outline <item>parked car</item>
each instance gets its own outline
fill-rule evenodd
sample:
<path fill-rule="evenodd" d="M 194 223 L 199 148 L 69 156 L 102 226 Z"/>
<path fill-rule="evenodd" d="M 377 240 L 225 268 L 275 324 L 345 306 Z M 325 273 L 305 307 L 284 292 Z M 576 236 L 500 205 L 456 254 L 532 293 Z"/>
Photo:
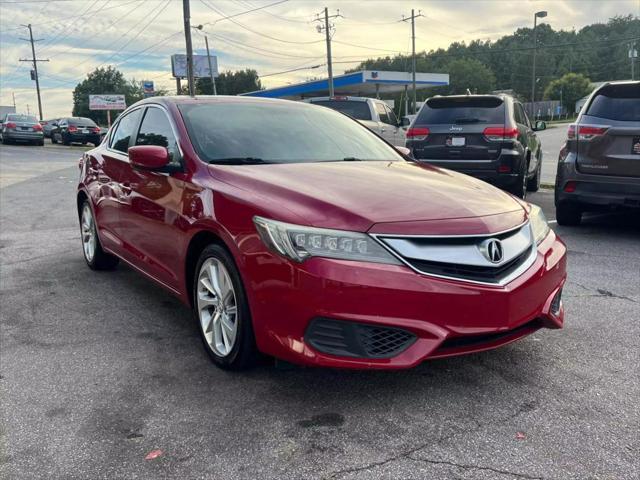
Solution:
<path fill-rule="evenodd" d="M 44 145 L 44 139 L 42 127 L 35 116 L 31 115 L 15 114 L 11 113 L 6 115 L 2 122 L 1 135 L 3 144 L 18 143 L 27 143 L 39 145 Z"/>
<path fill-rule="evenodd" d="M 401 127 L 405 130 L 409 128 L 417 116 L 417 114 L 410 114 L 402 116 L 401 121 Z"/>
<path fill-rule="evenodd" d="M 51 138 L 51 132 L 53 128 L 57 126 L 57 121 L 58 123 L 59 119 L 50 119 L 48 120 L 44 120 L 40 121 L 41 126 L 42 124 L 43 129 L 43 133 L 45 138 Z"/>
<path fill-rule="evenodd" d="M 334 97 L 318 97 L 306 99 L 305 102 L 314 104 L 324 106 L 348 115 L 355 119 L 368 128 L 378 134 L 387 141 L 393 145 L 404 146 L 406 138 L 405 132 L 402 128 L 393 110 L 383 101 L 376 99 L 362 97 L 344 96 Z"/>
<path fill-rule="evenodd" d="M 101 133 L 100 129 L 94 121 L 88 118 L 82 117 L 70 117 L 59 119 L 58 123 L 51 133 L 52 144 L 62 143 L 64 145 L 70 145 L 73 143 L 80 143 L 84 145 L 91 143 L 97 146 L 101 143 Z"/>
<path fill-rule="evenodd" d="M 640 81 L 630 82 L 614 82 L 602 85 L 592 93 L 582 109 L 575 123 L 569 126 L 566 144 L 560 153 L 555 188 L 556 218 L 560 225 L 576 225 L 580 223 L 583 211 L 616 208 L 640 209 Z"/>
<path fill-rule="evenodd" d="M 351 118 L 329 109 L 283 100 L 225 96 L 193 98 L 181 97 L 151 97 L 129 107 L 119 118 L 102 145 L 85 153 L 81 159 L 77 203 L 84 257 L 90 269 L 112 269 L 122 259 L 191 306 L 206 350 L 216 364 L 233 370 L 251 365 L 258 351 L 294 363 L 327 367 L 391 369 L 412 367 L 426 359 L 482 351 L 515 341 L 541 328 L 561 328 L 563 321 L 561 294 L 566 275 L 566 247 L 548 226 L 541 209 L 519 200 L 478 179 L 414 161 Z"/>
<path fill-rule="evenodd" d="M 532 126 L 521 103 L 507 95 L 458 95 L 432 97 L 424 103 L 407 133 L 407 145 L 415 159 L 464 173 L 486 181 L 508 191 L 521 198 L 525 198 L 527 191 L 537 191 L 540 185 L 542 156 L 541 144 L 534 131 L 546 129 L 546 123 L 541 121 Z"/>

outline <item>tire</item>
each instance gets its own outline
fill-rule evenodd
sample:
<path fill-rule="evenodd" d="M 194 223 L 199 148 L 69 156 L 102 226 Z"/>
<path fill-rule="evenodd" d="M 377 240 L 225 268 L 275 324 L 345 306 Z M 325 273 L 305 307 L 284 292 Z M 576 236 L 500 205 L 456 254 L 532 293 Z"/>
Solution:
<path fill-rule="evenodd" d="M 569 203 L 559 203 L 556 207 L 556 219 L 559 225 L 566 226 L 576 226 L 581 223 L 582 213 L 582 209 L 579 204 Z"/>
<path fill-rule="evenodd" d="M 45 144 L 44 140 L 42 140 L 36 143 L 38 144 L 35 145 L 40 146 L 44 146 L 44 142 Z"/>
<path fill-rule="evenodd" d="M 80 221 L 81 239 L 83 247 L 83 254 L 86 262 L 90 269 L 95 270 L 111 270 L 115 268 L 119 262 L 118 258 L 105 252 L 102 248 L 97 232 L 93 212 L 88 200 L 85 200 L 82 205 L 79 217 Z"/>
<path fill-rule="evenodd" d="M 10 144 L 10 140 L 7 138 L 6 138 L 3 136 L 2 140 L 2 144 L 7 145 L 9 145 Z"/>
<path fill-rule="evenodd" d="M 71 144 L 71 143 L 68 138 L 64 134 L 60 134 L 61 138 L 61 143 L 65 146 L 70 146 Z"/>
<path fill-rule="evenodd" d="M 526 174 L 528 170 L 526 164 L 521 172 L 520 172 L 514 185 L 509 188 L 509 192 L 519 198 L 524 199 L 526 198 L 527 188 L 527 183 Z"/>
<path fill-rule="evenodd" d="M 527 185 L 527 190 L 531 192 L 536 192 L 539 190 L 541 181 L 541 167 L 542 159 L 538 159 L 538 164 L 535 175 L 530 179 L 528 180 Z"/>
<path fill-rule="evenodd" d="M 193 314 L 199 328 L 204 347 L 211 359 L 218 367 L 228 370 L 241 370 L 253 366 L 258 358 L 250 311 L 246 298 L 246 294 L 234 260 L 224 248 L 216 244 L 211 244 L 204 249 L 199 258 L 195 270 L 193 281 Z"/>
<path fill-rule="evenodd" d="M 55 134 L 52 133 L 50 139 L 51 137 L 51 140 L 52 144 L 56 144 L 58 143 L 55 137 Z"/>

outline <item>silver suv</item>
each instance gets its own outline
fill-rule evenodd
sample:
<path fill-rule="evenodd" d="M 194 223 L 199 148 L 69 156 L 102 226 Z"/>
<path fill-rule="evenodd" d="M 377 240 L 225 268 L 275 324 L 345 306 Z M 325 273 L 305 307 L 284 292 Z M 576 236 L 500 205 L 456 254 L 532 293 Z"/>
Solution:
<path fill-rule="evenodd" d="M 592 93 L 579 115 L 575 123 L 569 126 L 566 144 L 560 153 L 555 188 L 555 197 L 557 221 L 562 225 L 579 225 L 583 211 L 610 208 L 640 208 L 640 81 L 605 83 Z"/>

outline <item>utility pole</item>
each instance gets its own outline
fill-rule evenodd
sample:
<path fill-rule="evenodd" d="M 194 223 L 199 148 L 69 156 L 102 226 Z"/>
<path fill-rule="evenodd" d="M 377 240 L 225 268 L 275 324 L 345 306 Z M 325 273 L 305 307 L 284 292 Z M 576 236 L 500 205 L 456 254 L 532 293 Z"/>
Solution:
<path fill-rule="evenodd" d="M 338 9 L 336 14 L 332 15 L 328 15 L 328 8 L 324 7 L 324 19 L 321 19 L 320 14 L 316 14 L 316 21 L 320 22 L 324 21 L 324 26 L 320 25 L 317 25 L 317 30 L 320 34 L 324 29 L 326 37 L 327 62 L 328 72 L 328 76 L 329 96 L 334 97 L 333 73 L 332 66 L 331 41 L 331 29 L 336 28 L 328 22 L 331 19 L 342 17 Z"/>
<path fill-rule="evenodd" d="M 195 96 L 195 90 L 193 66 L 193 56 L 191 32 L 190 21 L 190 0 L 183 0 L 183 14 L 185 38 L 186 44 L 187 66 L 188 88 L 190 97 Z"/>
<path fill-rule="evenodd" d="M 543 18 L 547 16 L 547 11 L 539 11 L 534 14 L 533 42 L 533 52 L 532 75 L 531 98 L 531 117 L 535 119 L 535 101 L 536 79 L 536 64 L 537 42 L 537 18 Z"/>
<path fill-rule="evenodd" d="M 212 66 L 210 52 L 209 48 L 208 37 L 209 36 L 205 35 L 205 42 L 207 55 L 210 78 L 211 79 L 213 95 L 217 97 L 217 90 L 214 75 L 214 71 L 213 73 Z"/>
<path fill-rule="evenodd" d="M 629 48 L 628 55 L 630 59 L 631 63 L 631 80 L 635 80 L 635 59 L 637 58 L 638 54 L 635 43 L 631 43 L 633 44 L 629 44 Z"/>
<path fill-rule="evenodd" d="M 402 21 L 405 22 L 411 20 L 412 38 L 412 114 L 415 114 L 417 109 L 416 90 L 416 65 L 415 42 L 415 19 L 424 16 L 419 9 L 417 16 L 414 11 L 416 10 L 412 9 L 410 17 L 402 17 Z"/>
<path fill-rule="evenodd" d="M 16 107 L 15 92 L 12 92 L 13 104 L 14 110 Z"/>
<path fill-rule="evenodd" d="M 33 65 L 33 80 L 35 80 L 36 85 L 38 106 L 39 114 L 39 119 L 43 120 L 41 97 L 39 82 L 39 78 L 37 66 L 37 62 L 48 62 L 48 59 L 37 59 L 35 52 L 35 42 L 41 41 L 43 39 L 38 39 L 34 40 L 32 30 L 31 24 L 26 25 L 20 25 L 29 29 L 29 39 L 20 38 L 21 40 L 28 41 L 31 45 L 32 55 L 32 59 L 19 59 L 22 61 L 31 62 Z"/>

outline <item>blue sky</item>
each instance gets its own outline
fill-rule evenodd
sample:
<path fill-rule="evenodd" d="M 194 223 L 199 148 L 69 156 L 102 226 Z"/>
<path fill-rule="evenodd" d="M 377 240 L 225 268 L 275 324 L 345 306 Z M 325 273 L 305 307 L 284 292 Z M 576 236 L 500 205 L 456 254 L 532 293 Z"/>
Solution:
<path fill-rule="evenodd" d="M 317 32 L 315 17 L 326 5 L 333 14 L 338 8 L 343 17 L 335 20 L 333 52 L 337 63 L 333 69 L 338 73 L 357 64 L 362 59 L 410 51 L 410 25 L 399 20 L 413 8 L 425 14 L 416 23 L 416 50 L 445 47 L 454 41 L 478 39 L 496 39 L 522 26 L 531 26 L 534 11 L 547 10 L 550 14 L 543 20 L 556 29 L 578 29 L 594 22 L 605 22 L 614 15 L 640 14 L 640 0 L 589 0 L 489 1 L 473 0 L 425 1 L 317 1 L 291 0 L 228 19 L 223 18 L 277 2 L 279 0 L 191 0 L 192 25 L 203 24 L 222 71 L 254 67 L 261 75 L 325 63 L 324 35 Z M 71 112 L 73 87 L 98 65 L 116 65 L 129 78 L 152 79 L 159 86 L 176 89 L 170 71 L 170 54 L 185 52 L 181 0 L 0 0 L 0 105 L 12 105 L 14 93 L 18 111 L 36 110 L 35 84 L 29 78 L 29 64 L 18 59 L 30 57 L 30 45 L 19 38 L 28 38 L 28 30 L 20 25 L 32 23 L 35 38 L 43 38 L 36 45 L 38 58 L 49 58 L 51 62 L 39 64 L 45 118 L 66 115 Z M 263 78 L 265 86 L 277 86 L 327 74 L 324 66 Z M 193 40 L 196 53 L 204 54 L 204 36 L 194 31 Z"/>

